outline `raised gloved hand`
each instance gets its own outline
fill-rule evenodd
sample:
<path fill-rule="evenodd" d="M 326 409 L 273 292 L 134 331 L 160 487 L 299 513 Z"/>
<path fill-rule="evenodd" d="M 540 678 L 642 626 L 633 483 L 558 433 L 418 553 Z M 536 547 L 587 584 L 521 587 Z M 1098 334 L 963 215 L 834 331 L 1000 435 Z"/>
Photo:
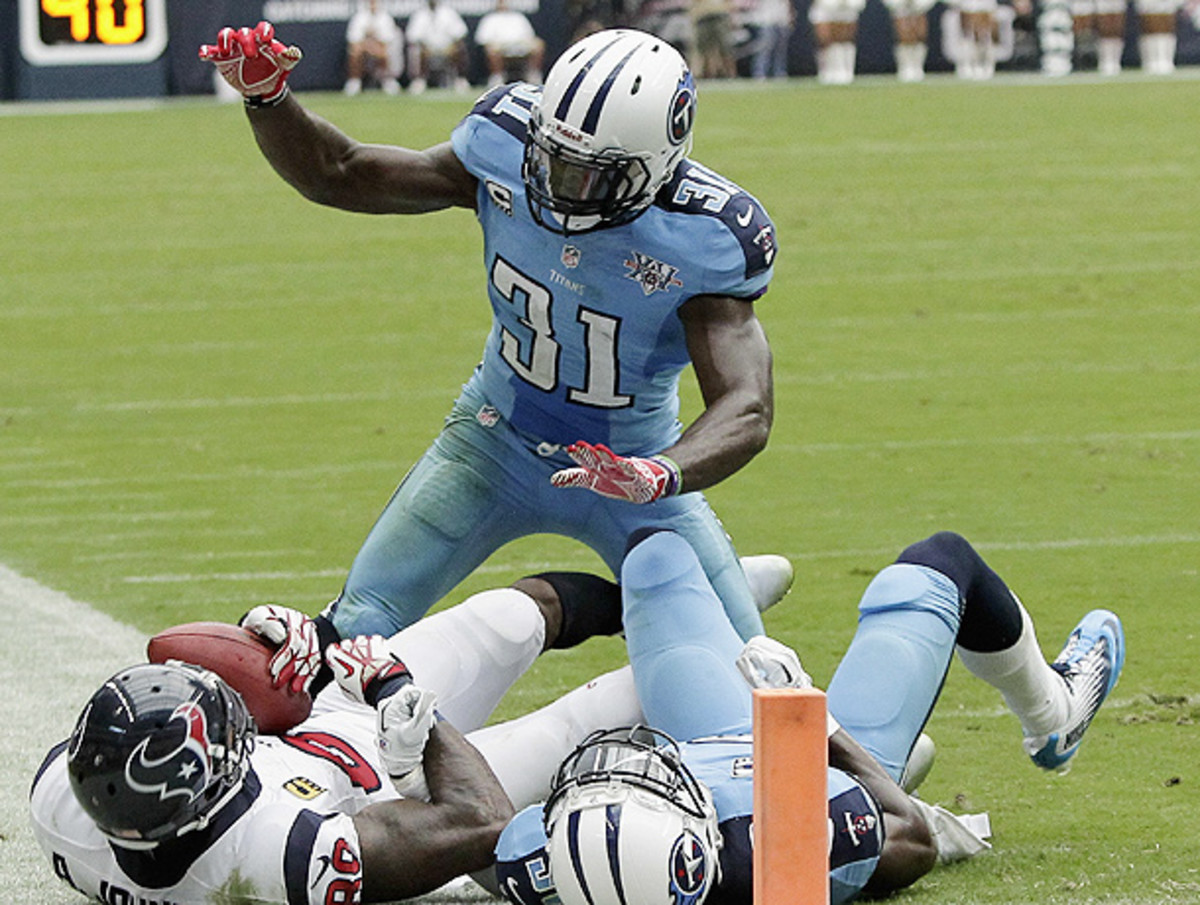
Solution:
<path fill-rule="evenodd" d="M 811 688 L 814 682 L 804 669 L 796 652 L 786 645 L 764 635 L 756 635 L 746 642 L 735 664 L 751 688 Z"/>
<path fill-rule="evenodd" d="M 238 623 L 279 649 L 270 662 L 270 674 L 275 688 L 290 684 L 292 692 L 309 691 L 314 678 L 324 663 L 319 635 L 315 622 L 303 613 L 294 609 L 273 604 L 255 606 Z"/>
<path fill-rule="evenodd" d="M 230 27 L 223 28 L 218 34 L 216 44 L 202 45 L 199 50 L 200 59 L 212 62 L 228 83 L 245 97 L 259 104 L 269 106 L 279 102 L 286 96 L 288 75 L 303 57 L 299 47 L 286 45 L 274 38 L 274 26 L 264 20 L 253 29 L 245 27 L 236 30 Z"/>
<path fill-rule="evenodd" d="M 606 497 L 637 503 L 647 503 L 679 492 L 681 479 L 679 467 L 665 455 L 646 458 L 620 456 L 604 445 L 579 441 L 568 446 L 566 450 L 578 467 L 562 469 L 550 476 L 554 487 L 577 487 L 589 489 Z"/>
<path fill-rule="evenodd" d="M 378 713 L 377 736 L 381 757 L 391 776 L 397 778 L 405 776 L 421 765 L 424 747 L 436 721 L 434 693 L 413 684 L 411 674 L 402 662 L 391 652 L 382 636 L 374 635 L 345 640 L 328 648 L 325 655 L 340 687 L 356 700 L 374 707 Z"/>

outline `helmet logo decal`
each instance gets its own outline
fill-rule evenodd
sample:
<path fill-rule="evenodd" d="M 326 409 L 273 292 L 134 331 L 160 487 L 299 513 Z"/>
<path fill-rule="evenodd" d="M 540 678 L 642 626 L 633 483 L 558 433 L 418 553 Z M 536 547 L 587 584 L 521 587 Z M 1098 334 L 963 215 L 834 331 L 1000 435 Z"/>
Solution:
<path fill-rule="evenodd" d="M 157 794 L 161 801 L 173 796 L 186 796 L 189 801 L 195 800 L 209 784 L 211 759 L 210 746 L 207 736 L 207 720 L 203 710 L 196 701 L 187 701 L 176 708 L 171 715 L 168 726 L 178 720 L 183 722 L 185 733 L 178 746 L 160 758 L 148 759 L 145 754 L 151 738 L 145 738 L 133 751 L 126 762 L 125 775 L 130 787 L 141 794 Z"/>
<path fill-rule="evenodd" d="M 689 831 L 684 831 L 675 842 L 670 856 L 671 892 L 677 905 L 691 905 L 699 900 L 708 885 L 709 876 L 705 850 L 699 839 Z"/>
<path fill-rule="evenodd" d="M 671 102 L 668 117 L 668 137 L 671 143 L 677 146 L 683 144 L 690 135 L 695 116 L 696 104 L 696 93 L 694 83 L 690 73 L 687 73 L 680 83 Z"/>

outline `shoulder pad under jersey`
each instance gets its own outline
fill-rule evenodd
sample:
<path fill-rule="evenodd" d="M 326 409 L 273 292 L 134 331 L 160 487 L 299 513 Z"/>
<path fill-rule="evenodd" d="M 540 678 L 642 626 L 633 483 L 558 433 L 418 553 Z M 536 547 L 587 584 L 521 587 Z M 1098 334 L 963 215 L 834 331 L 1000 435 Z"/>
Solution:
<path fill-rule="evenodd" d="M 695 161 L 685 160 L 678 167 L 673 177 L 659 193 L 656 203 L 665 210 L 710 217 L 720 221 L 739 242 L 746 258 L 746 277 L 750 278 L 764 272 L 772 266 L 777 250 L 774 225 L 761 202 L 737 185 Z"/>

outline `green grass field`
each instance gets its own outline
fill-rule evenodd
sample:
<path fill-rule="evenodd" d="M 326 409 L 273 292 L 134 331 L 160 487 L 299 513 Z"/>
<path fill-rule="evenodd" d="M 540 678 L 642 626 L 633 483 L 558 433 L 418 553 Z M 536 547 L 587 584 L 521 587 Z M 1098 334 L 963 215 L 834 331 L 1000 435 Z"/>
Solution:
<path fill-rule="evenodd" d="M 778 418 L 768 451 L 710 496 L 742 552 L 784 552 L 797 564 L 797 590 L 767 618 L 769 631 L 797 647 L 818 683 L 828 679 L 853 630 L 858 594 L 903 545 L 944 527 L 965 533 L 1023 598 L 1051 655 L 1084 610 L 1103 605 L 1123 616 L 1130 646 L 1125 675 L 1068 776 L 1043 776 L 1020 753 L 1018 727 L 994 693 L 956 666 L 929 729 L 940 751 L 923 796 L 952 808 L 990 811 L 996 835 L 993 853 L 931 875 L 897 900 L 910 905 L 941 903 L 1200 903 L 1200 672 L 1195 665 L 1200 625 L 1200 171 L 1195 72 L 1164 81 L 1010 78 L 977 85 L 936 78 L 917 86 L 867 78 L 843 91 L 798 81 L 784 86 L 702 86 L 695 156 L 753 190 L 771 208 L 782 244 L 775 284 L 759 308 L 775 350 Z M 0 562 L 146 631 L 199 618 L 233 619 L 261 600 L 315 610 L 336 594 L 352 556 L 395 484 L 428 443 L 479 354 L 488 322 L 476 225 L 467 211 L 388 220 L 318 209 L 292 193 L 259 157 L 240 109 L 190 100 L 147 109 L 39 108 L 0 118 Z M 421 146 L 443 139 L 468 106 L 466 99 L 310 96 L 305 101 L 361 139 Z M 617 641 L 545 656 L 505 703 L 502 715 L 519 714 L 620 660 Z M 541 536 L 503 548 L 453 598 L 547 567 L 598 568 L 589 550 Z"/>

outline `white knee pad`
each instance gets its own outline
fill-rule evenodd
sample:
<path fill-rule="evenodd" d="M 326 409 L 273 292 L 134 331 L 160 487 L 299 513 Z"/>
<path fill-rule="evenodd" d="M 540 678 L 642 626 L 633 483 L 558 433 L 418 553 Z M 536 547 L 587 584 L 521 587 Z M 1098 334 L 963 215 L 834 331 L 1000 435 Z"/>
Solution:
<path fill-rule="evenodd" d="M 468 738 L 484 756 L 517 809 L 546 799 L 550 790 L 550 783 L 560 763 L 586 736 L 599 729 L 610 729 L 644 722 L 630 667 L 626 666 L 597 678 L 530 714 L 471 733 Z"/>
<path fill-rule="evenodd" d="M 517 589 L 507 588 L 478 593 L 460 604 L 419 621 L 390 639 L 390 648 L 410 669 L 416 683 L 437 693 L 439 712 L 464 733 L 482 726 L 510 686 L 525 672 L 542 650 L 546 629 L 540 609 L 531 597 Z"/>

